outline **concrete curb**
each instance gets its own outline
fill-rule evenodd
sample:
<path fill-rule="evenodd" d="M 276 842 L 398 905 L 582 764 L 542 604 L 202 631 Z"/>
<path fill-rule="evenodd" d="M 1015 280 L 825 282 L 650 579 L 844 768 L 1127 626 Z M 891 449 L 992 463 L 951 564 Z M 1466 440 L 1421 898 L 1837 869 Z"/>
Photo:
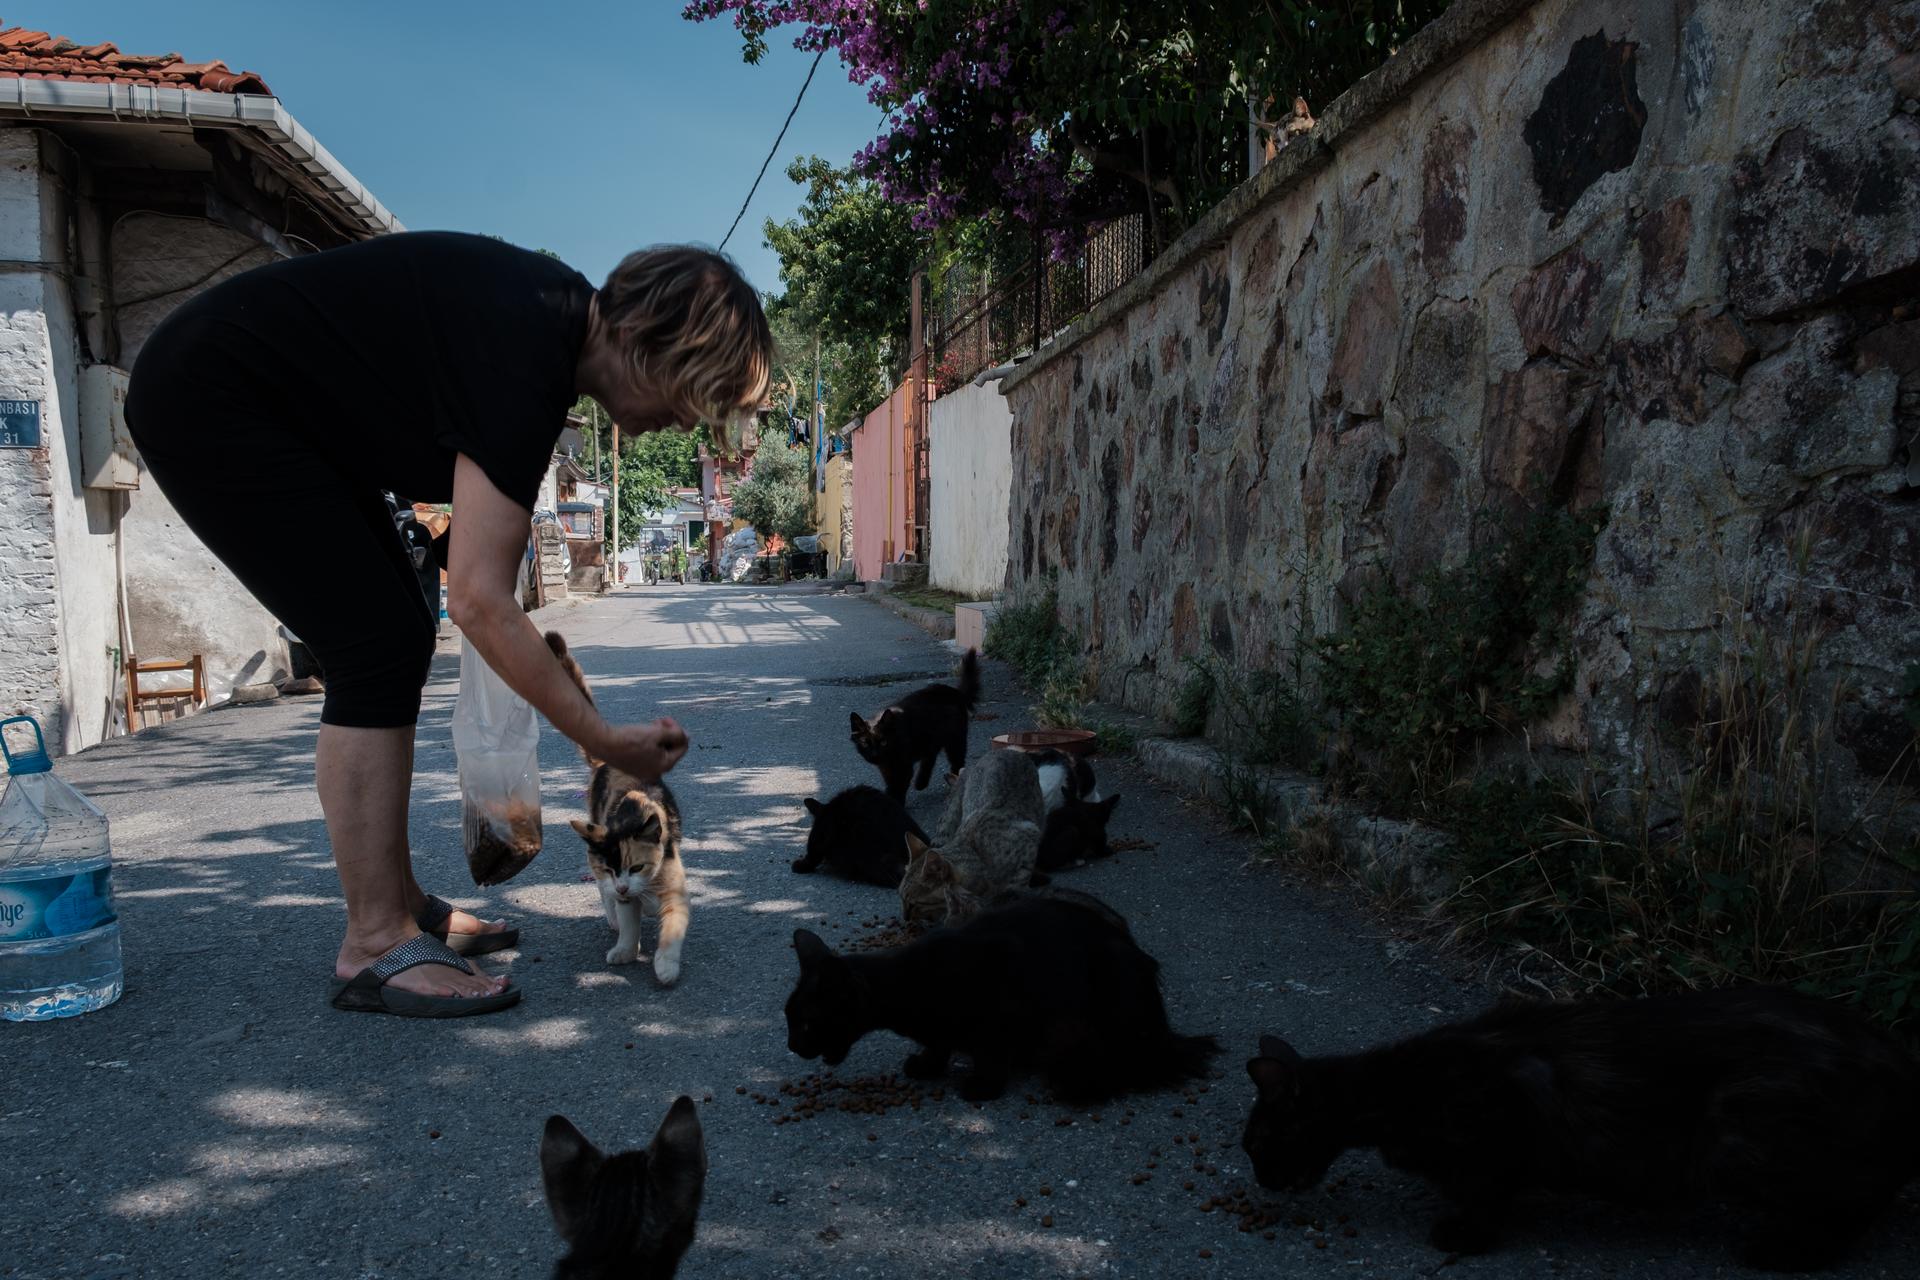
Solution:
<path fill-rule="evenodd" d="M 1326 800 L 1321 783 L 1309 777 L 1272 766 L 1244 765 L 1255 778 L 1264 802 L 1261 822 L 1274 832 L 1299 832 L 1304 828 L 1317 828 L 1328 839 L 1332 859 L 1357 878 L 1386 894 L 1410 894 L 1421 907 L 1430 907 L 1448 898 L 1457 884 L 1448 854 L 1451 842 L 1444 833 L 1419 824 L 1381 817 L 1349 804 Z M 1146 771 L 1183 794 L 1223 808 L 1226 798 L 1220 749 L 1204 740 L 1146 737 L 1136 741 L 1135 756 Z"/>
<path fill-rule="evenodd" d="M 937 639 L 952 640 L 957 634 L 953 615 L 937 610 L 912 605 L 897 599 L 885 590 L 876 590 L 869 583 L 869 589 L 860 597 L 888 609 Z"/>

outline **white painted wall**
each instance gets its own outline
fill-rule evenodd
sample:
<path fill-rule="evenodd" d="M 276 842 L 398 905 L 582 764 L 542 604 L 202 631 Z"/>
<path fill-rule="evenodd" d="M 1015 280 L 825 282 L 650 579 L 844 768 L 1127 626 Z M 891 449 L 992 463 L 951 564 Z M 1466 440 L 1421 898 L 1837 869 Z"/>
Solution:
<path fill-rule="evenodd" d="M 41 402 L 42 446 L 33 450 L 0 449 L 0 712 L 35 714 L 55 751 L 73 751 L 101 740 L 113 730 L 118 608 L 114 574 L 115 516 L 112 496 L 83 488 L 79 438 L 77 345 L 67 275 L 69 214 L 63 185 L 46 177 L 57 143 L 29 128 L 0 131 L 0 258 L 18 265 L 0 269 L 0 397 Z"/>
<path fill-rule="evenodd" d="M 195 536 L 151 479 L 144 476 L 126 515 L 126 561 L 133 651 L 144 660 L 204 655 L 209 702 L 223 700 L 236 684 L 275 680 L 291 674 L 287 650 L 274 619 Z M 130 369 L 147 337 L 173 309 L 220 280 L 272 260 L 272 253 L 249 238 L 204 220 L 134 214 L 121 221 L 112 238 L 113 277 L 123 366 Z M 243 514 L 271 528 L 272 513 L 256 508 Z"/>
<path fill-rule="evenodd" d="M 41 449 L 0 449 L 0 714 L 37 716 L 53 745 L 64 741 L 66 719 L 60 667 L 59 604 L 52 511 L 52 439 L 58 436 L 58 398 L 51 386 L 44 302 L 46 280 L 41 271 L 11 268 L 0 274 L 0 397 L 44 400 Z M 0 132 L 0 257 L 20 261 L 40 261 L 42 228 L 38 142 L 31 131 Z"/>
<path fill-rule="evenodd" d="M 996 381 L 981 387 L 969 384 L 935 400 L 929 408 L 930 465 L 930 579 L 933 586 L 984 599 L 1003 588 L 1008 565 L 1012 417 Z"/>

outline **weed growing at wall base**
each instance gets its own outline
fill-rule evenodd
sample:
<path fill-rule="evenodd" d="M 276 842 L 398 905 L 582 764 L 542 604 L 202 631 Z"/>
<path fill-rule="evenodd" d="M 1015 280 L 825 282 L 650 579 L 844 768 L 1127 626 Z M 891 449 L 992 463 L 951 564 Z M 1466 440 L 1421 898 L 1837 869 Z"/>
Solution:
<path fill-rule="evenodd" d="M 1039 701 L 1031 708 L 1040 726 L 1052 728 L 1080 727 L 1086 711 L 1088 676 L 1078 635 L 1059 625 L 1057 591 L 1050 586 L 1044 593 L 1003 604 L 988 627 L 984 642 L 988 654 L 1013 664 L 1028 685 L 1038 691 Z"/>

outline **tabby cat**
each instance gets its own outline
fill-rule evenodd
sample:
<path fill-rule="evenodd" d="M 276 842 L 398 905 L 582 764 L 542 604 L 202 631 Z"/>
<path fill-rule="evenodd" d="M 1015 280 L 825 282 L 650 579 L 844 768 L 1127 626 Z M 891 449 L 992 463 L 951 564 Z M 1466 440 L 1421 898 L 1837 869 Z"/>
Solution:
<path fill-rule="evenodd" d="M 1642 999 L 1504 1003 L 1479 1017 L 1360 1054 L 1304 1059 L 1283 1041 L 1268 1035 L 1247 1067 L 1258 1093 L 1241 1142 L 1262 1185 L 1277 1189 L 1310 1188 L 1349 1147 L 1376 1147 L 1386 1162 L 1433 1182 L 1452 1207 L 1432 1228 L 1431 1242 L 1447 1252 L 1476 1253 L 1494 1247 L 1519 1195 L 1536 1187 L 1660 1206 L 1699 1199 L 1727 1201 L 1755 1212 L 1741 1252 L 1751 1265 L 1780 1270 L 1814 1269 L 1836 1262 L 1920 1167 L 1920 1069 L 1906 1051 L 1846 1008 L 1782 989 L 1755 987 Z"/>
<path fill-rule="evenodd" d="M 1047 881 L 1035 871 L 1044 808 L 1033 758 L 1021 752 L 996 749 L 959 774 L 933 847 L 909 833 L 906 839 L 908 866 L 900 885 L 903 917 L 910 923 L 956 922 L 973 914 L 981 903 L 1008 889 Z"/>
<path fill-rule="evenodd" d="M 958 688 L 936 682 L 884 708 L 871 722 L 851 712 L 851 740 L 862 758 L 879 767 L 887 795 L 904 802 L 911 784 L 916 790 L 928 787 L 937 758 L 944 750 L 951 770 L 957 773 L 965 766 L 970 715 L 980 696 L 981 686 L 977 653 L 969 648 L 962 660 Z"/>
<path fill-rule="evenodd" d="M 655 979 L 665 986 L 676 982 L 681 970 L 681 952 L 690 917 L 684 867 L 681 855 L 681 820 L 675 797 L 661 780 L 641 780 L 583 752 L 592 773 L 588 791 L 588 820 L 570 820 L 570 824 L 586 843 L 589 869 L 600 892 L 608 924 L 619 936 L 604 958 L 609 965 L 633 964 L 639 957 L 643 911 L 650 910 L 661 922 L 653 966 Z M 546 641 L 583 694 L 593 700 L 583 673 L 558 632 L 547 632 Z"/>
<path fill-rule="evenodd" d="M 546 1200 L 557 1229 L 570 1250 L 553 1271 L 554 1280 L 670 1280 L 694 1237 L 707 1168 L 704 1136 L 692 1099 L 683 1095 L 673 1102 L 647 1150 L 608 1156 L 595 1147 L 571 1122 L 556 1114 L 547 1120 L 539 1152 Z"/>
<path fill-rule="evenodd" d="M 861 1037 L 874 1030 L 891 1030 L 923 1046 L 904 1063 L 908 1077 L 927 1080 L 944 1075 L 955 1052 L 967 1057 L 971 1067 L 959 1090 L 970 1101 L 999 1097 L 1016 1071 L 1037 1070 L 1062 1098 L 1091 1101 L 1125 1092 L 1163 1087 L 1200 1074 L 1218 1047 L 1212 1037 L 1179 1036 L 1170 1029 L 1159 986 L 1157 962 L 1133 942 L 1123 919 L 1086 895 L 1012 893 L 963 924 L 929 933 L 897 949 L 840 956 L 805 928 L 793 935 L 801 976 L 785 1007 L 789 1048 L 801 1057 L 839 1065 Z"/>

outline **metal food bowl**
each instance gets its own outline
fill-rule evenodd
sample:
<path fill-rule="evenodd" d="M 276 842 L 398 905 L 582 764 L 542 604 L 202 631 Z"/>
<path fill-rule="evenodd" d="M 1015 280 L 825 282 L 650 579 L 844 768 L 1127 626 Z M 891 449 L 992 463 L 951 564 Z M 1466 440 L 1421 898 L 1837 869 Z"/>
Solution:
<path fill-rule="evenodd" d="M 1093 731 L 1078 729 L 1047 729 L 1015 732 L 997 735 L 991 740 L 994 748 L 1034 752 L 1057 750 L 1075 757 L 1094 754 L 1097 749 L 1097 737 Z"/>

